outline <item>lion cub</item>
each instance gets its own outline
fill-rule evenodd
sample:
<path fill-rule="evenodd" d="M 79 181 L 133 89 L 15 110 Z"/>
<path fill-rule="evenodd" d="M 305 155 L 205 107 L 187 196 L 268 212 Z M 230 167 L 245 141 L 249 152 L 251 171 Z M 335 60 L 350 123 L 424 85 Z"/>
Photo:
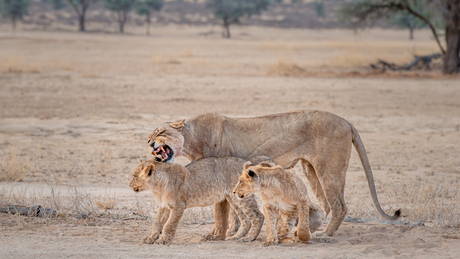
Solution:
<path fill-rule="evenodd" d="M 170 164 L 153 161 L 147 161 L 138 166 L 134 173 L 130 182 L 130 187 L 136 192 L 151 190 L 158 204 L 159 208 L 152 225 L 152 233 L 142 241 L 145 243 L 166 244 L 171 242 L 175 234 L 179 222 L 186 208 L 210 206 L 220 202 L 228 201 L 237 214 L 241 224 L 236 234 L 226 239 L 239 239 L 243 241 L 254 241 L 260 233 L 264 220 L 264 216 L 259 210 L 254 197 L 250 197 L 246 200 L 239 200 L 232 194 L 232 188 L 236 184 L 245 160 L 239 158 L 227 157 L 213 158 L 198 159 L 185 167 L 178 164 Z M 225 239 L 225 229 L 223 233 Z M 247 238 L 242 238 L 247 234 Z"/>
<path fill-rule="evenodd" d="M 325 216 L 325 212 L 319 205 L 310 202 L 305 185 L 299 177 L 285 170 L 280 166 L 276 166 L 272 163 L 262 163 L 256 166 L 247 162 L 236 186 L 233 191 L 238 198 L 243 200 L 250 195 L 256 192 L 261 194 L 263 202 L 263 209 L 266 221 L 267 239 L 261 246 L 277 245 L 280 242 L 308 242 L 311 237 L 311 232 L 315 231 L 320 227 Z M 294 226 L 298 218 L 298 222 L 296 238 L 286 238 L 290 231 Z M 281 220 L 277 219 L 281 216 Z"/>

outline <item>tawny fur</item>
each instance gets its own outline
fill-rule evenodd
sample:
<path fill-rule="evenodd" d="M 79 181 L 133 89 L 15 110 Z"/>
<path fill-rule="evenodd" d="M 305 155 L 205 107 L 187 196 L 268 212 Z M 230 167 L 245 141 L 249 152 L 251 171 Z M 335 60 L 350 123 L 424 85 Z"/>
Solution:
<path fill-rule="evenodd" d="M 401 213 L 398 209 L 393 216 L 384 213 L 378 201 L 373 176 L 364 146 L 358 133 L 351 123 L 340 117 L 324 111 L 307 110 L 252 118 L 231 118 L 212 113 L 200 115 L 191 119 L 162 124 L 158 129 L 161 134 L 154 132 L 149 136 L 149 144 L 158 147 L 162 145 L 168 145 L 174 152 L 174 156 L 184 156 L 193 161 L 204 157 L 227 156 L 239 157 L 248 159 L 255 156 L 264 155 L 271 157 L 276 164 L 288 169 L 293 167 L 300 161 L 304 172 L 313 191 L 319 203 L 323 207 L 327 214 L 331 213 L 331 218 L 327 226 L 321 235 L 331 235 L 338 229 L 346 215 L 347 209 L 344 198 L 344 191 L 346 174 L 353 144 L 356 149 L 362 162 L 374 203 L 380 214 L 387 219 L 392 220 L 397 219 Z M 224 224 L 216 222 L 216 226 Z M 223 219 L 225 214 L 221 213 Z"/>
<path fill-rule="evenodd" d="M 190 164 L 185 167 L 177 164 L 170 164 L 153 161 L 147 161 L 140 165 L 134 172 L 129 186 L 136 192 L 151 190 L 158 204 L 159 208 L 152 225 L 152 233 L 142 241 L 146 243 L 166 244 L 171 242 L 183 213 L 186 208 L 207 206 L 224 202 L 228 202 L 238 215 L 241 225 L 237 233 L 227 239 L 235 239 L 243 241 L 252 241 L 256 239 L 263 225 L 264 217 L 258 208 L 254 196 L 244 201 L 236 199 L 232 192 L 234 185 L 238 182 L 238 178 L 245 161 L 243 159 L 227 157 L 201 159 Z M 228 225 L 227 219 L 227 226 L 220 226 L 224 229 L 220 232 L 215 234 L 211 239 L 224 239 Z"/>
<path fill-rule="evenodd" d="M 281 166 L 261 165 L 254 166 L 248 162 L 240 177 L 238 183 L 233 190 L 235 195 L 242 200 L 256 192 L 261 194 L 263 202 L 264 214 L 266 222 L 267 238 L 262 246 L 276 245 L 280 242 L 308 242 L 311 238 L 311 234 L 320 227 L 325 216 L 325 212 L 318 205 L 311 202 L 307 195 L 307 190 L 301 179 L 297 176 L 285 170 Z M 297 228 L 297 236 L 293 238 L 286 237 L 295 225 L 296 219 L 298 223 Z"/>

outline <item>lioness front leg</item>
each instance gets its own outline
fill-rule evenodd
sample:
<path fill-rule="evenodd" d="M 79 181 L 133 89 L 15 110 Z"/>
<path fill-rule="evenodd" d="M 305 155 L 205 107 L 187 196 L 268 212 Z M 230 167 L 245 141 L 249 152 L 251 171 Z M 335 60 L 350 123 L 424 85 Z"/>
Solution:
<path fill-rule="evenodd" d="M 154 242 L 154 244 L 160 244 L 162 245 L 169 244 L 173 238 L 177 229 L 177 227 L 186 207 L 184 203 L 183 205 L 177 206 L 173 208 L 170 208 L 169 218 L 163 228 L 162 232 L 161 237 Z"/>
<path fill-rule="evenodd" d="M 152 226 L 152 231 L 151 235 L 146 237 L 143 239 L 143 243 L 149 244 L 153 244 L 159 237 L 162 232 L 162 230 L 169 217 L 170 211 L 168 208 L 164 207 L 160 207 L 153 221 Z"/>
<path fill-rule="evenodd" d="M 279 240 L 277 236 L 276 229 L 276 225 L 278 218 L 279 212 L 278 208 L 268 203 L 265 203 L 263 209 L 266 222 L 266 228 L 267 236 L 266 241 L 261 244 L 262 247 L 265 247 L 279 244 Z"/>

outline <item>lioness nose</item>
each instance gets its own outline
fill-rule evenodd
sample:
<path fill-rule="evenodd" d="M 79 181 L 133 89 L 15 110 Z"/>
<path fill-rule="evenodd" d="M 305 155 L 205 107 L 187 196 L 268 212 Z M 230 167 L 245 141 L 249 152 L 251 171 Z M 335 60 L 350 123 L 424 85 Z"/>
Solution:
<path fill-rule="evenodd" d="M 150 144 L 150 145 L 153 149 L 155 145 L 155 142 L 153 140 Z"/>

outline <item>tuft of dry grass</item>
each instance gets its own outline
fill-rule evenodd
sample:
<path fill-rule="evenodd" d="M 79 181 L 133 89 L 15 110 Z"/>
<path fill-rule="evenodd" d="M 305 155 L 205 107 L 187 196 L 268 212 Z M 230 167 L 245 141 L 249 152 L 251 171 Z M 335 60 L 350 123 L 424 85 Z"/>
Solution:
<path fill-rule="evenodd" d="M 95 202 L 98 207 L 105 210 L 112 209 L 115 207 L 116 200 L 116 196 L 114 192 L 113 196 L 111 196 L 108 194 L 107 194 L 103 196 L 99 196 L 93 200 L 95 201 Z"/>
<path fill-rule="evenodd" d="M 460 188 L 458 184 L 453 184 L 447 181 L 429 182 L 424 182 L 421 181 L 409 184 L 403 183 L 377 184 L 378 188 L 379 200 L 384 210 L 388 213 L 393 212 L 398 208 L 402 208 L 402 220 L 412 222 L 420 222 L 438 227 L 460 228 Z M 353 194 L 357 192 L 353 186 L 347 193 L 348 207 L 348 215 L 352 217 L 371 218 L 382 219 L 378 213 L 373 204 L 370 197 L 361 198 L 359 199 L 353 198 Z"/>
<path fill-rule="evenodd" d="M 1 72 L 4 73 L 40 73 L 39 69 L 35 67 L 24 61 L 24 60 L 21 56 L 15 55 L 11 55 L 7 57 L 2 61 Z"/>
<path fill-rule="evenodd" d="M 30 166 L 28 159 L 18 158 L 15 150 L 10 149 L 9 151 L 0 165 L 0 181 L 15 181 L 13 182 L 23 181 L 27 171 Z"/>
<path fill-rule="evenodd" d="M 158 64 L 165 65 L 163 64 L 174 65 L 178 65 L 182 63 L 175 57 L 163 56 L 165 55 L 157 54 L 159 55 L 154 55 L 151 60 L 151 63 L 154 64 Z"/>
<path fill-rule="evenodd" d="M 301 76 L 305 74 L 306 70 L 294 62 L 281 60 L 274 64 L 269 66 L 267 70 L 267 75 L 272 76 Z"/>

